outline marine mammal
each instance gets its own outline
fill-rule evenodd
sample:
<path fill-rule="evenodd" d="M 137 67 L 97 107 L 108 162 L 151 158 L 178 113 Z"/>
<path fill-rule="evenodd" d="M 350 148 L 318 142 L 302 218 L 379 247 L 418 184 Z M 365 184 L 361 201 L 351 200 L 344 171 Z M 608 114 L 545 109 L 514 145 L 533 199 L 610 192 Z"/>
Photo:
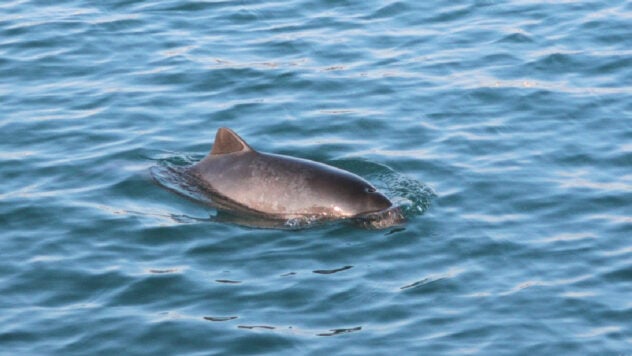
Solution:
<path fill-rule="evenodd" d="M 215 140 L 210 153 L 203 159 L 189 168 L 186 173 L 201 187 L 207 191 L 218 208 L 230 211 L 238 211 L 274 219 L 356 219 L 368 215 L 372 221 L 379 221 L 379 213 L 393 208 L 392 202 L 367 181 L 350 172 L 321 163 L 305 159 L 257 151 L 250 147 L 245 141 L 229 128 L 219 128 L 216 134 Z M 386 227 L 392 225 L 379 222 L 375 227 Z M 392 211 L 385 215 L 396 222 L 393 215 Z"/>

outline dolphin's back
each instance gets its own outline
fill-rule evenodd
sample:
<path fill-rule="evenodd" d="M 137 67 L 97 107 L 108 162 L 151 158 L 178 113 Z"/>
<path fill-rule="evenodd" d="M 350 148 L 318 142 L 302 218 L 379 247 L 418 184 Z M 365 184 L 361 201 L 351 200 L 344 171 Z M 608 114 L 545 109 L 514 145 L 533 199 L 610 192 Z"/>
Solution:
<path fill-rule="evenodd" d="M 293 157 L 259 152 L 252 149 L 238 136 L 228 129 L 220 129 L 217 134 L 214 146 L 210 154 L 201 161 L 189 169 L 189 174 L 211 193 L 211 198 L 224 206 L 279 218 L 290 218 L 300 216 L 312 216 L 338 218 L 343 217 L 351 217 L 364 213 L 385 209 L 391 206 L 390 201 L 363 179 L 349 172 L 317 162 Z"/>
<path fill-rule="evenodd" d="M 354 182 L 349 173 L 311 161 L 285 156 L 254 152 L 248 152 L 213 157 L 204 160 L 191 168 L 191 173 L 211 191 L 235 203 L 264 214 L 276 215 L 282 217 L 300 215 L 324 215 L 339 216 L 344 215 L 343 206 L 344 199 Z M 356 213 L 346 210 L 349 217 Z"/>

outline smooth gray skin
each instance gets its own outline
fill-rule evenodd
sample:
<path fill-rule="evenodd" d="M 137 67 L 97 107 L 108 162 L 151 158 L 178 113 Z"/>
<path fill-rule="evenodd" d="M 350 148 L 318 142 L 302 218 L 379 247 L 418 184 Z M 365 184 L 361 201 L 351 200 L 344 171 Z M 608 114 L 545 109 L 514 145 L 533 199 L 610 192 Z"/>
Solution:
<path fill-rule="evenodd" d="M 361 178 L 349 172 L 317 162 L 287 156 L 258 152 L 249 147 L 238 135 L 228 128 L 220 128 L 217 132 L 214 145 L 210 154 L 189 169 L 188 173 L 204 188 L 209 191 L 213 200 L 220 208 L 244 211 L 269 217 L 285 219 L 301 217 L 332 218 L 351 218 L 387 209 L 393 206 L 390 200 Z"/>

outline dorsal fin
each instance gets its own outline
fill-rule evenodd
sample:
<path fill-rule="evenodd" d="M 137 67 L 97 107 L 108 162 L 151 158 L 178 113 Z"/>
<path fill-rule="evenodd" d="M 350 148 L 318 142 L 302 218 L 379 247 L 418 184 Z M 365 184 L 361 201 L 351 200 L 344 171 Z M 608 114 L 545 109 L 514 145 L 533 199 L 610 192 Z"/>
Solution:
<path fill-rule="evenodd" d="M 247 143 L 234 132 L 228 128 L 219 128 L 216 134 L 215 141 L 212 148 L 211 155 L 216 155 L 227 154 L 237 152 L 242 152 L 253 151 Z"/>

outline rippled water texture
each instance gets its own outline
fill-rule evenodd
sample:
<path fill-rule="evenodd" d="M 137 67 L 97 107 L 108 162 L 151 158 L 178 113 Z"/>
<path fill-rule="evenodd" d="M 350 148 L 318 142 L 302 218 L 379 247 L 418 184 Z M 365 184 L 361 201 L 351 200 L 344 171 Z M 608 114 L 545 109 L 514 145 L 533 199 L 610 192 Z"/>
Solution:
<path fill-rule="evenodd" d="M 5 1 L 0 6 L 0 354 L 327 354 L 631 354 L 632 341 L 632 4 L 624 1 L 264 1 Z M 412 218 L 401 228 L 375 231 L 337 223 L 300 230 L 255 229 L 215 219 L 217 211 L 154 183 L 150 167 L 185 166 L 209 152 L 216 129 L 232 127 L 259 150 L 325 162 L 359 174 L 400 195 Z"/>

